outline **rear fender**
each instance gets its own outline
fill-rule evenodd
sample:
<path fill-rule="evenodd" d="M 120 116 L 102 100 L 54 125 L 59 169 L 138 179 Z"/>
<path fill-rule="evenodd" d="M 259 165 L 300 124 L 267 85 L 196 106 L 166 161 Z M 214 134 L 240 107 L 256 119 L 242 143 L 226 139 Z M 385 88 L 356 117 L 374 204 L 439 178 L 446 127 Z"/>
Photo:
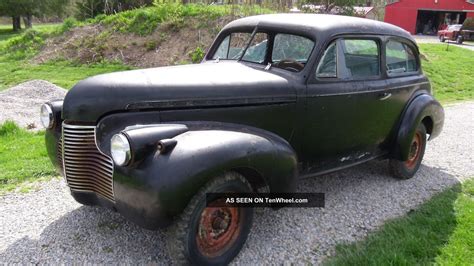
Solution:
<path fill-rule="evenodd" d="M 399 160 L 404 161 L 408 159 L 411 142 L 418 126 L 422 121 L 426 121 L 430 123 L 430 128 L 426 128 L 430 136 L 430 140 L 436 137 L 441 133 L 444 122 L 444 111 L 439 102 L 435 100 L 433 96 L 428 94 L 422 94 L 415 97 L 409 104 L 405 111 L 399 127 L 394 150 L 393 151 L 393 157 Z"/>

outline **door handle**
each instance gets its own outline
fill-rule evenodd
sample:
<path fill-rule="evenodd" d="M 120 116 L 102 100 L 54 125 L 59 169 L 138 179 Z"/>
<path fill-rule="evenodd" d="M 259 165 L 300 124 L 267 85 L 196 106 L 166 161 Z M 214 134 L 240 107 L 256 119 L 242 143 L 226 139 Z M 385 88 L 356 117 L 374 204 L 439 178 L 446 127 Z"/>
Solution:
<path fill-rule="evenodd" d="M 379 98 L 379 100 L 383 101 L 389 99 L 392 95 L 391 93 L 385 92 L 386 93 L 382 93 Z"/>

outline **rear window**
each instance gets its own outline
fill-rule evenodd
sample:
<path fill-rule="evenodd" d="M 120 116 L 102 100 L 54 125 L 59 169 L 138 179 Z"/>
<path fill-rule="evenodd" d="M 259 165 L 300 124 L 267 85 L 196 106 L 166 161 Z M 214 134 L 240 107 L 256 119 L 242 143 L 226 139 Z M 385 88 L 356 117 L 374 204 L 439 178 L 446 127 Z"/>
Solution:
<path fill-rule="evenodd" d="M 449 30 L 454 31 L 459 31 L 462 27 L 462 25 L 451 25 L 453 26 L 449 26 Z"/>
<path fill-rule="evenodd" d="M 418 67 L 416 58 L 414 50 L 406 44 L 398 41 L 390 40 L 386 46 L 386 56 L 387 70 L 389 75 L 401 74 L 410 72 L 414 72 L 418 71 Z"/>

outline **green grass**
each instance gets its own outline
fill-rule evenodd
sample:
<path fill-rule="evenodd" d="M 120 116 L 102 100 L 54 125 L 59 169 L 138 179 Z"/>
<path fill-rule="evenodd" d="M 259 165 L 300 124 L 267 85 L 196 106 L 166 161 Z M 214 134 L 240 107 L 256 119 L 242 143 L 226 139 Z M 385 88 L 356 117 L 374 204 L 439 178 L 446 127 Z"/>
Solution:
<path fill-rule="evenodd" d="M 3 25 L 0 26 L 0 56 L 4 58 L 16 60 L 20 60 L 29 58 L 35 55 L 42 46 L 47 38 L 61 34 L 68 28 L 64 28 L 63 24 L 39 24 L 33 26 L 33 28 L 17 32 L 13 32 L 9 26 Z"/>
<path fill-rule="evenodd" d="M 44 140 L 44 132 L 32 133 L 20 128 L 12 122 L 7 122 L 0 124 L 0 193 L 13 190 L 19 188 L 24 188 L 25 182 L 34 181 L 38 179 L 44 180 L 46 178 L 52 177 L 57 175 L 50 161 L 46 151 Z"/>
<path fill-rule="evenodd" d="M 124 70 L 132 69 L 132 67 L 117 63 L 107 63 L 88 65 L 76 65 L 69 62 L 51 62 L 43 64 L 31 64 L 26 61 L 4 60 L 3 62 L 0 57 L 0 91 L 29 80 L 38 79 L 46 80 L 66 89 L 70 89 L 75 84 L 79 81 L 88 77 L 100 74 Z"/>
<path fill-rule="evenodd" d="M 44 64 L 32 64 L 27 60 L 36 54 L 43 44 L 46 38 L 58 35 L 68 30 L 76 24 L 74 20 L 68 19 L 62 24 L 44 24 L 34 25 L 32 29 L 19 32 L 13 32 L 10 25 L 0 25 L 0 91 L 26 81 L 36 79 L 41 79 L 49 81 L 63 88 L 69 89 L 77 82 L 88 77 L 99 74 L 131 69 L 132 67 L 117 63 L 106 62 L 90 65 L 80 65 L 65 61 L 60 61 L 48 62 Z"/>
<path fill-rule="evenodd" d="M 423 70 L 429 78 L 433 86 L 435 95 L 437 99 L 443 102 L 449 102 L 466 100 L 470 100 L 474 99 L 474 77 L 473 73 L 474 65 L 474 51 L 466 49 L 450 46 L 448 51 L 446 51 L 447 45 L 433 44 L 420 44 L 420 51 L 426 56 L 427 60 L 422 60 Z"/>
<path fill-rule="evenodd" d="M 93 19 L 88 21 L 88 23 L 102 23 L 110 26 L 115 30 L 121 32 L 129 32 L 144 36 L 151 33 L 161 24 L 166 24 L 170 26 L 178 28 L 184 25 L 184 20 L 193 17 L 201 18 L 206 21 L 228 15 L 241 16 L 245 16 L 268 13 L 274 13 L 272 10 L 255 5 L 215 5 L 189 4 L 185 5 L 179 4 L 157 4 L 152 7 L 136 9 L 118 13 L 110 16 L 100 15 Z"/>
<path fill-rule="evenodd" d="M 11 38 L 16 37 L 23 33 L 25 30 L 17 32 L 12 31 L 12 25 L 4 25 L 0 24 L 0 45 L 4 42 L 9 40 Z M 34 24 L 33 27 L 34 30 L 45 33 L 51 33 L 57 30 L 61 24 Z"/>
<path fill-rule="evenodd" d="M 365 240 L 352 244 L 336 246 L 336 255 L 325 262 L 326 265 L 429 265 L 433 264 L 448 265 L 471 265 L 474 261 L 474 180 L 470 179 L 460 186 L 456 186 L 435 196 L 416 210 L 403 217 L 388 222 L 378 231 L 368 236 Z"/>

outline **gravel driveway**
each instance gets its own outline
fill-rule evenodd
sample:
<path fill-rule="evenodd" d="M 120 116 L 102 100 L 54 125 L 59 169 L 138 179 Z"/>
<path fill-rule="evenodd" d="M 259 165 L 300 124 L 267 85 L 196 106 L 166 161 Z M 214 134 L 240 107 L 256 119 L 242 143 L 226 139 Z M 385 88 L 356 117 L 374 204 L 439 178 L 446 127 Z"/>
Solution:
<path fill-rule="evenodd" d="M 386 220 L 405 214 L 430 197 L 465 178 L 474 176 L 474 149 L 472 140 L 474 132 L 474 101 L 446 108 L 446 122 L 443 134 L 428 145 L 424 163 L 416 177 L 407 181 L 394 180 L 388 174 L 386 161 L 375 161 L 336 173 L 305 180 L 298 185 L 301 192 L 325 192 L 327 197 L 326 208 L 286 209 L 276 211 L 258 208 L 251 234 L 246 245 L 234 263 L 251 265 L 258 261 L 273 264 L 285 261 L 301 264 L 306 262 L 319 263 L 331 252 L 337 243 L 358 240 L 377 228 Z M 0 263 L 40 264 L 61 263 L 81 263 L 169 264 L 169 259 L 165 253 L 164 231 L 148 231 L 124 220 L 120 215 L 102 208 L 82 206 L 73 201 L 63 180 L 55 179 L 40 185 L 39 190 L 25 194 L 8 194 L 0 197 Z"/>

